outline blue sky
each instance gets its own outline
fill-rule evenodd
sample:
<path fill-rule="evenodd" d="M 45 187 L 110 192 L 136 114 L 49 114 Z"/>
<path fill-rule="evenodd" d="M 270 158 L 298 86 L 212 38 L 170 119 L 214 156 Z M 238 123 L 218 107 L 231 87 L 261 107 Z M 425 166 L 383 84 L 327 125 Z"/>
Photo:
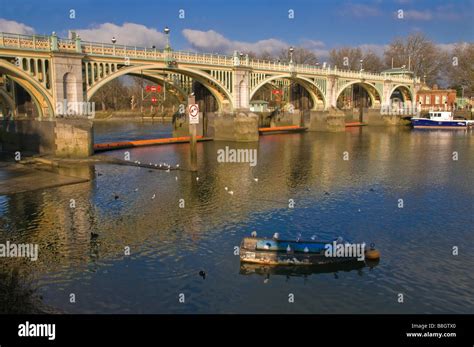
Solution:
<path fill-rule="evenodd" d="M 233 49 L 252 51 L 277 51 L 290 45 L 302 45 L 323 56 L 331 48 L 346 45 L 370 48 L 379 51 L 395 37 L 421 31 L 433 40 L 448 47 L 455 42 L 474 42 L 474 27 L 472 15 L 474 11 L 474 0 L 441 1 L 437 0 L 404 0 L 382 1 L 319 0 L 307 1 L 253 0 L 227 1 L 205 0 L 198 1 L 162 0 L 73 1 L 65 0 L 60 1 L 0 0 L 0 31 L 34 32 L 39 34 L 56 32 L 63 36 L 67 34 L 68 29 L 77 29 L 84 40 L 109 42 L 112 36 L 117 37 L 117 43 L 162 46 L 165 39 L 161 31 L 166 26 L 171 27 L 171 39 L 174 49 L 191 49 L 201 51 L 230 53 Z M 75 10 L 75 19 L 70 19 L 70 10 Z M 403 11 L 403 19 L 397 18 L 399 9 Z M 183 19 L 179 19 L 180 9 L 185 10 Z M 294 19 L 289 18 L 289 10 L 294 10 Z"/>

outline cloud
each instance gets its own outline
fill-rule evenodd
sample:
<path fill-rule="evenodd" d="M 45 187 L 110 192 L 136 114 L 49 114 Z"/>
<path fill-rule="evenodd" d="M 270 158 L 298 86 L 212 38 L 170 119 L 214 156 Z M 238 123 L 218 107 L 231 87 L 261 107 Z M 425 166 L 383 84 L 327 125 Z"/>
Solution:
<path fill-rule="evenodd" d="M 388 45 L 386 44 L 362 44 L 358 46 L 363 52 L 373 51 L 372 52 L 379 56 L 383 56 L 385 49 L 387 49 Z"/>
<path fill-rule="evenodd" d="M 429 11 L 408 10 L 407 10 L 405 11 L 404 12 L 404 17 L 408 19 L 418 20 L 422 20 L 427 21 L 432 19 L 433 18 L 433 14 Z"/>
<path fill-rule="evenodd" d="M 283 49 L 287 49 L 290 45 L 283 41 L 273 38 L 261 40 L 254 42 L 233 41 L 225 37 L 221 34 L 213 30 L 204 31 L 188 29 L 185 29 L 181 32 L 188 42 L 192 47 L 194 49 L 201 52 L 210 52 L 231 54 L 233 51 L 252 52 L 259 54 L 260 53 L 267 52 L 271 54 L 277 54 Z"/>
<path fill-rule="evenodd" d="M 88 29 L 74 29 L 84 41 L 103 42 L 107 43 L 111 42 L 112 37 L 115 37 L 118 45 L 124 45 L 143 46 L 150 47 L 154 45 L 158 48 L 163 48 L 166 44 L 166 35 L 153 28 L 149 28 L 143 25 L 134 23 L 124 23 L 122 26 L 111 23 L 104 23 Z"/>
<path fill-rule="evenodd" d="M 0 19 L 0 32 L 13 33 L 20 34 L 31 35 L 35 33 L 35 31 L 33 28 L 22 23 L 1 18 Z"/>
<path fill-rule="evenodd" d="M 377 16 L 381 15 L 381 11 L 376 7 L 364 4 L 349 4 L 345 10 L 343 10 L 342 14 L 345 15 L 351 15 L 355 17 L 370 17 Z"/>

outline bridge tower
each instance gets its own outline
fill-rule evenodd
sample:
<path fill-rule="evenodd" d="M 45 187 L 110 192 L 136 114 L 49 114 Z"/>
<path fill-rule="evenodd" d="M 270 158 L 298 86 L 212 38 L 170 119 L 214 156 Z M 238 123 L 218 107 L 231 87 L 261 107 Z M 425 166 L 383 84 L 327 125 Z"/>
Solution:
<path fill-rule="evenodd" d="M 76 103 L 86 101 L 84 96 L 83 85 L 83 80 L 82 61 L 84 57 L 81 48 L 81 42 L 79 37 L 75 37 L 75 52 L 70 52 L 64 53 L 59 50 L 57 37 L 53 32 L 51 49 L 52 63 L 53 99 L 55 103 L 54 108 L 59 103 L 66 101 Z"/>

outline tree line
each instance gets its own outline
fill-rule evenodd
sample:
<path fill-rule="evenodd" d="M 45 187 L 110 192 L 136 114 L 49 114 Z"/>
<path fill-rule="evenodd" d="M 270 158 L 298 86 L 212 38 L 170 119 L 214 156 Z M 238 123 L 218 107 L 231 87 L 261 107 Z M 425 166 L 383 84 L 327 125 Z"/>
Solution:
<path fill-rule="evenodd" d="M 450 50 L 442 49 L 422 33 L 415 33 L 403 38 L 396 38 L 385 47 L 383 54 L 379 55 L 371 49 L 364 50 L 359 47 L 352 47 L 348 46 L 330 49 L 327 63 L 332 67 L 337 66 L 338 69 L 358 70 L 362 67 L 364 71 L 379 73 L 392 67 L 404 67 L 411 70 L 418 77 L 429 86 L 437 85 L 458 90 L 464 89 L 464 96 L 474 96 L 474 43 L 457 43 Z M 292 56 L 293 61 L 298 64 L 319 65 L 323 63 L 313 51 L 303 47 L 295 47 Z M 282 50 L 279 54 L 273 55 L 267 52 L 256 54 L 250 51 L 249 55 L 253 58 L 269 60 L 277 60 L 288 62 L 290 58 L 289 50 Z"/>

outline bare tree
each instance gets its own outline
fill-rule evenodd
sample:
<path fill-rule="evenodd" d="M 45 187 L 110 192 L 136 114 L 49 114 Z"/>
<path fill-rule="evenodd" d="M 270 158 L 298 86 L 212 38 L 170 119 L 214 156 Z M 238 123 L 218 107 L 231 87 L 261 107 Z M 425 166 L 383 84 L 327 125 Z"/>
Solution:
<path fill-rule="evenodd" d="M 401 38 L 397 38 L 392 41 L 387 49 L 384 53 L 386 66 L 391 66 L 393 58 L 393 67 L 400 67 L 405 66 L 414 72 L 415 76 L 423 78 L 426 76 L 426 80 L 428 84 L 432 84 L 437 83 L 440 78 L 440 73 L 446 58 L 436 47 L 434 43 L 421 33 L 410 34 L 406 39 Z"/>
<path fill-rule="evenodd" d="M 363 57 L 362 49 L 358 48 L 346 47 L 342 47 L 337 49 L 332 49 L 329 54 L 329 62 L 331 66 L 335 66 L 339 69 L 360 70 L 360 61 Z"/>
<path fill-rule="evenodd" d="M 457 43 L 451 53 L 447 54 L 446 65 L 444 71 L 446 74 L 448 81 L 447 81 L 450 86 L 459 90 L 464 89 L 464 96 L 474 96 L 474 43 Z"/>
<path fill-rule="evenodd" d="M 384 62 L 383 62 L 381 57 L 374 52 L 370 50 L 366 52 L 365 52 L 363 56 L 363 69 L 366 71 L 370 72 L 379 73 L 385 69 L 385 67 Z"/>
<path fill-rule="evenodd" d="M 295 47 L 293 51 L 293 62 L 297 64 L 312 65 L 316 65 L 318 62 L 318 58 L 314 52 L 306 48 L 302 47 Z M 282 61 L 286 61 L 286 62 L 290 61 L 290 54 L 289 49 L 283 49 L 277 57 Z"/>

